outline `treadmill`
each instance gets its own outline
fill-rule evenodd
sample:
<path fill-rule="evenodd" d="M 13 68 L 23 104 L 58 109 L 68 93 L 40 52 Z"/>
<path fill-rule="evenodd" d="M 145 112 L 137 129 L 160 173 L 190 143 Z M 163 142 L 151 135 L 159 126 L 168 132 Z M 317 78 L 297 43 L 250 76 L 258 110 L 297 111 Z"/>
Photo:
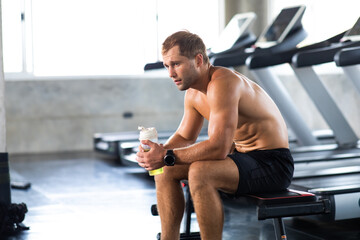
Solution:
<path fill-rule="evenodd" d="M 126 164 L 130 163 L 130 165 L 135 162 L 135 158 L 134 154 L 136 153 L 139 143 L 138 139 L 139 135 L 139 131 L 129 131 L 125 132 L 105 133 L 95 133 L 93 137 L 93 148 L 96 153 L 103 157 L 110 158 L 121 164 Z M 211 58 L 222 54 L 226 54 L 246 48 L 250 47 L 255 42 L 256 38 L 250 30 L 251 27 L 256 18 L 256 14 L 251 12 L 247 13 L 236 14 L 230 21 L 221 34 L 219 38 L 219 42 L 210 49 L 209 56 Z M 159 142 L 164 143 L 175 131 L 163 131 L 158 133 Z M 150 63 L 145 66 L 145 71 L 159 69 L 164 67 L 162 62 L 158 62 L 156 63 Z M 198 137 L 198 142 L 207 138 L 207 133 L 204 129 Z"/>
<path fill-rule="evenodd" d="M 294 178 L 290 187 L 291 188 L 310 192 L 316 195 L 318 199 L 329 199 L 331 204 L 331 210 L 330 214 L 322 215 L 320 216 L 320 220 L 333 221 L 349 219 L 360 218 L 360 174 L 349 174 L 334 176 L 330 175 L 326 176 L 309 178 Z"/>
<path fill-rule="evenodd" d="M 139 145 L 139 131 L 126 131 L 128 132 L 106 133 L 95 133 L 93 139 L 93 145 L 94 151 L 102 157 L 107 158 L 113 159 L 118 163 L 122 165 L 139 166 L 135 158 Z M 170 137 L 175 131 L 158 131 L 158 142 L 164 144 Z M 203 129 L 200 133 L 196 141 L 196 142 L 203 141 L 207 139 L 207 129 Z"/>
<path fill-rule="evenodd" d="M 334 60 L 337 66 L 342 68 L 347 77 L 352 81 L 359 93 L 360 93 L 360 64 L 360 47 L 348 47 L 350 48 L 345 48 L 338 51 L 334 56 Z M 359 18 L 352 29 L 349 30 L 347 34 L 343 40 L 346 41 L 360 41 L 360 18 Z"/>
<path fill-rule="evenodd" d="M 253 55 L 247 59 L 247 65 L 257 78 L 269 88 L 276 96 L 277 82 L 273 81 L 269 67 L 284 63 L 291 63 L 294 71 L 317 106 L 326 108 L 321 110 L 325 118 L 330 118 L 332 126 L 335 125 L 334 133 L 338 144 L 334 147 L 327 147 L 321 146 L 307 147 L 307 152 L 296 151 L 292 150 L 295 162 L 295 170 L 294 177 L 291 188 L 308 191 L 315 194 L 320 198 L 330 199 L 332 209 L 330 214 L 323 215 L 321 219 L 328 220 L 339 220 L 355 218 L 360 218 L 360 151 L 357 137 L 344 119 L 337 106 L 333 106 L 333 101 L 322 85 L 319 78 L 313 71 L 312 66 L 314 65 L 333 61 L 335 53 L 344 48 L 358 46 L 360 42 L 350 41 L 346 38 L 351 30 L 322 42 L 302 48 L 297 48 L 292 50 L 270 55 Z M 340 137 L 335 134 L 340 133 Z"/>
<path fill-rule="evenodd" d="M 352 34 L 354 29 L 360 28 L 360 21 L 358 20 L 352 28 L 344 34 L 339 41 L 328 46 L 309 50 L 310 49 L 301 50 L 292 57 L 291 65 L 297 77 L 304 87 L 313 101 L 320 111 L 327 122 L 334 132 L 336 141 L 337 143 L 332 150 L 327 151 L 327 155 L 346 154 L 351 154 L 355 157 L 360 157 L 360 151 L 359 138 L 346 120 L 330 95 L 313 69 L 313 66 L 325 63 L 333 62 L 336 53 L 343 49 L 360 46 L 360 38 L 355 38 Z"/>
<path fill-rule="evenodd" d="M 249 30 L 256 18 L 256 14 L 252 12 L 247 13 L 241 13 L 234 15 L 221 33 L 214 46 L 211 47 L 208 51 L 208 57 L 211 59 L 213 56 L 235 52 L 251 46 L 256 40 L 256 36 Z M 164 68 L 162 60 L 154 63 L 149 63 L 145 65 L 144 70 L 146 71 Z"/>
<path fill-rule="evenodd" d="M 353 83 L 360 95 L 360 78 L 359 80 L 360 72 L 360 47 L 351 47 L 349 48 L 345 48 L 336 53 L 334 57 L 334 60 L 337 66 L 342 68 L 342 69 L 346 75 Z"/>
<path fill-rule="evenodd" d="M 357 136 L 349 125 L 333 100 L 316 75 L 305 75 L 303 68 L 301 73 L 297 74 L 301 82 L 309 93 L 315 104 L 321 111 L 328 121 L 329 125 L 334 127 L 335 139 L 339 144 L 317 145 L 309 146 L 305 147 L 291 148 L 295 162 L 298 163 L 298 167 L 303 166 L 308 169 L 313 168 L 324 168 L 324 164 L 314 162 L 326 161 L 325 165 L 339 171 L 332 171 L 339 175 L 347 166 L 349 172 L 359 172 L 358 168 L 353 166 L 360 165 L 360 150 Z M 292 101 L 281 82 L 271 71 L 271 66 L 287 63 L 292 64 L 294 71 L 299 71 L 292 61 L 294 57 L 295 61 L 299 55 L 302 60 L 301 65 L 307 65 L 318 64 L 333 61 L 334 54 L 340 49 L 350 46 L 359 45 L 359 42 L 349 41 L 347 37 L 351 30 L 337 35 L 324 41 L 300 48 L 296 48 L 271 54 L 253 55 L 247 59 L 247 65 L 250 70 L 258 81 L 271 96 L 275 98 L 274 100 L 278 105 L 278 101 Z M 330 171 L 321 171 L 316 174 L 326 174 Z M 306 171 L 301 173 L 296 173 L 304 177 Z M 304 59 L 308 59 L 308 63 L 304 63 Z M 341 160 L 330 164 L 329 161 L 334 161 Z M 286 114 L 289 107 L 284 109 Z M 312 69 L 309 69 L 310 73 L 314 73 Z M 278 96 L 283 96 L 280 100 Z"/>
<path fill-rule="evenodd" d="M 318 199 L 329 199 L 331 203 L 331 213 L 317 216 L 316 219 L 324 221 L 335 221 L 349 219 L 360 218 L 360 158 L 358 157 L 359 147 L 349 149 L 345 148 L 332 150 L 324 150 L 317 152 L 305 152 L 301 157 L 301 153 L 293 153 L 295 164 L 295 170 L 291 188 L 310 192 L 316 194 Z M 276 59 L 281 59 L 277 56 L 272 56 Z"/>

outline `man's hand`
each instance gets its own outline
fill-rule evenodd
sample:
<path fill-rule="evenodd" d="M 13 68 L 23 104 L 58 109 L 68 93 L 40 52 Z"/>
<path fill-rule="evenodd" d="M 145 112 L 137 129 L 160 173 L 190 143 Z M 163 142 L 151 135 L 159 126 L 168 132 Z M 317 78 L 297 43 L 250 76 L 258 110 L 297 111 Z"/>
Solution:
<path fill-rule="evenodd" d="M 140 144 L 139 148 L 139 152 L 136 155 L 136 159 L 139 165 L 140 166 L 144 168 L 148 171 L 158 169 L 164 166 L 164 162 L 163 161 L 164 157 L 166 154 L 166 149 L 160 144 L 155 143 L 149 140 L 141 140 L 141 143 L 147 145 L 151 148 L 150 151 L 145 152 L 145 151 Z"/>

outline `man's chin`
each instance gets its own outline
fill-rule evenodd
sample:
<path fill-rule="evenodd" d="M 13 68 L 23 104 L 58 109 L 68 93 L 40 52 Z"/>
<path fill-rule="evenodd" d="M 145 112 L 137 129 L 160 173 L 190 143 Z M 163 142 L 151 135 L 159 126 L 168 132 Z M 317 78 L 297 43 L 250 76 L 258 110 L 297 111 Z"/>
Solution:
<path fill-rule="evenodd" d="M 183 91 L 187 90 L 188 88 L 182 85 L 179 85 L 177 86 L 178 90 Z"/>

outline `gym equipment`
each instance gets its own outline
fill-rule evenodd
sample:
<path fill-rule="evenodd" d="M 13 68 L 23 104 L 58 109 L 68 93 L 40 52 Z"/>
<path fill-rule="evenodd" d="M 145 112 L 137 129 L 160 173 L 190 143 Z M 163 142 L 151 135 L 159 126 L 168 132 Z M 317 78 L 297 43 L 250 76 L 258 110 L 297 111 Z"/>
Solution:
<path fill-rule="evenodd" d="M 341 43 L 331 45 L 331 46 L 318 49 L 302 51 L 299 52 L 294 55 L 292 61 L 292 68 L 300 81 L 330 127 L 333 130 L 335 138 L 339 148 L 349 148 L 356 147 L 359 139 L 337 106 L 335 102 L 322 83 L 320 79 L 316 74 L 312 67 L 315 65 L 333 61 L 336 52 L 345 47 L 360 45 L 360 42 L 350 42 L 342 43 Z"/>
<path fill-rule="evenodd" d="M 0 203 L 0 236 L 12 235 L 23 231 L 31 229 L 22 223 L 25 218 L 25 215 L 28 211 L 27 207 L 25 203 L 15 204 L 5 205 L 7 204 Z"/>
<path fill-rule="evenodd" d="M 304 216 L 309 215 L 328 214 L 331 212 L 330 201 L 326 199 L 317 200 L 315 195 L 311 193 L 289 189 L 275 193 L 265 193 L 247 194 L 240 197 L 241 198 L 246 198 L 248 204 L 257 206 L 257 214 L 258 220 L 273 219 L 273 224 L 275 232 L 275 239 L 282 240 L 287 239 L 283 218 L 287 217 Z M 190 240 L 201 239 L 199 232 L 191 232 L 191 215 L 194 211 L 189 188 L 185 180 L 182 185 L 186 188 L 185 191 L 186 203 L 185 214 L 183 220 L 185 228 L 185 232 L 180 235 L 180 240 Z M 158 214 L 156 205 L 152 205 L 151 208 L 152 215 L 157 216 Z M 158 233 L 157 239 L 160 239 L 162 233 Z"/>
<path fill-rule="evenodd" d="M 9 166 L 8 157 L 8 153 L 0 153 L 0 202 L 1 204 L 5 204 L 7 206 L 11 204 L 10 182 Z"/>
<path fill-rule="evenodd" d="M 242 49 L 247 46 L 249 46 L 255 42 L 256 38 L 250 30 L 250 28 L 256 19 L 256 14 L 252 12 L 246 13 L 241 13 L 234 15 L 221 33 L 214 46 L 210 47 L 208 55 L 210 58 L 215 55 L 230 53 Z"/>
<path fill-rule="evenodd" d="M 106 133 L 94 133 L 93 143 L 94 151 L 100 154 L 105 157 L 109 157 L 110 158 L 121 164 L 130 165 L 138 165 L 135 159 L 135 155 L 138 150 L 139 144 L 139 135 L 138 131 L 134 131 L 130 132 Z M 172 131 L 159 131 L 158 133 L 159 143 L 165 143 L 168 138 L 175 132 Z M 207 139 L 207 129 L 203 129 L 200 133 L 197 141 L 202 141 Z"/>
<path fill-rule="evenodd" d="M 209 49 L 208 55 L 210 59 L 211 58 L 216 55 L 226 54 L 231 52 L 238 51 L 251 46 L 256 40 L 256 36 L 250 31 L 250 27 L 251 27 L 256 18 L 256 14 L 252 12 L 246 13 L 241 13 L 234 15 L 220 35 L 218 40 L 213 47 Z M 151 70 L 164 68 L 163 62 L 159 61 L 160 62 L 149 63 L 145 65 L 144 70 L 147 71 Z"/>
<path fill-rule="evenodd" d="M 251 55 L 261 53 L 271 53 L 279 51 L 282 51 L 294 48 L 298 43 L 305 39 L 307 35 L 302 26 L 301 20 L 305 10 L 305 6 L 299 6 L 281 9 L 281 11 L 271 24 L 265 29 L 253 45 L 249 48 L 231 53 L 222 54 L 213 57 L 211 61 L 214 65 L 228 67 L 241 66 L 245 64 L 245 59 Z"/>
<path fill-rule="evenodd" d="M 139 134 L 136 130 L 132 132 L 106 133 L 98 133 L 94 134 L 93 143 L 95 144 L 93 145 L 95 152 L 96 152 L 116 160 L 119 163 L 123 164 L 128 162 L 133 163 L 135 160 L 134 155 L 137 151 L 139 144 Z M 166 131 L 158 133 L 159 142 L 162 143 L 166 141 L 170 137 L 173 132 L 164 132 Z"/>
<path fill-rule="evenodd" d="M 352 30 L 337 35 L 324 41 L 301 48 L 295 48 L 288 51 L 283 51 L 271 54 L 253 55 L 249 57 L 246 61 L 248 67 L 258 81 L 279 106 L 284 102 L 291 101 L 291 98 L 278 78 L 271 72 L 270 67 L 276 65 L 286 63 L 290 63 L 296 75 L 321 113 L 334 133 L 334 137 L 337 143 L 324 146 L 317 144 L 312 146 L 292 149 L 292 153 L 296 153 L 294 158 L 311 158 L 311 152 L 318 152 L 315 158 L 320 161 L 319 153 L 323 155 L 322 158 L 331 158 L 335 155 L 343 158 L 344 154 L 353 157 L 360 157 L 358 143 L 358 138 L 346 120 L 319 78 L 315 73 L 311 67 L 314 65 L 333 61 L 334 54 L 341 49 L 348 47 L 360 45 L 360 42 L 352 42 L 348 39 L 348 35 Z M 288 106 L 282 108 L 284 113 L 293 110 Z M 276 100 L 281 96 L 281 100 Z M 321 149 L 325 151 L 320 153 Z M 353 28 L 357 28 L 356 24 Z"/>
<path fill-rule="evenodd" d="M 348 78 L 352 81 L 359 93 L 360 93 L 360 70 L 359 66 L 360 62 L 360 47 L 349 47 L 351 48 L 346 48 L 342 49 L 335 54 L 334 59 L 335 62 L 338 67 L 341 67 L 344 72 Z M 360 21 L 360 17 L 359 20 L 357 21 Z"/>
<path fill-rule="evenodd" d="M 359 203 L 360 199 L 360 173 L 352 173 L 354 174 L 349 174 L 333 176 L 327 176 L 311 178 L 303 178 L 293 179 L 292 183 L 290 187 L 294 189 L 297 189 L 313 193 L 320 199 L 328 199 L 331 204 L 331 213 L 323 217 L 319 220 L 328 221 L 335 221 L 349 219 L 360 218 L 360 207 Z"/>
<path fill-rule="evenodd" d="M 360 151 L 357 138 L 349 127 L 341 128 L 342 124 L 346 124 L 339 110 L 334 110 L 337 114 L 336 118 L 332 119 L 333 110 L 326 106 L 322 111 L 329 115 L 330 121 L 341 119 L 331 125 L 335 125 L 335 135 L 339 143 L 325 146 L 312 146 L 292 149 L 293 156 L 295 161 L 295 168 L 294 179 L 291 187 L 312 192 L 322 198 L 330 199 L 334 215 L 327 217 L 331 220 L 354 218 L 360 217 L 360 213 L 354 209 L 358 209 L 360 178 L 359 174 L 360 170 Z M 307 64 L 312 65 L 332 61 L 335 53 L 344 47 L 355 46 L 359 44 L 358 42 L 342 41 L 348 32 L 345 32 L 319 43 L 304 47 L 272 54 L 254 55 L 248 58 L 246 62 L 248 67 L 256 76 L 260 83 L 266 85 L 265 89 L 273 94 L 269 95 L 278 95 L 277 87 L 282 82 L 273 80 L 273 76 L 268 67 L 284 63 L 292 63 L 294 71 L 297 71 L 296 66 L 302 67 Z M 312 75 L 306 74 L 307 80 L 304 75 L 299 77 L 300 81 L 307 81 L 307 87 L 304 89 L 310 89 L 319 109 L 324 105 L 334 105 L 332 100 L 329 100 L 329 95 L 325 93 L 325 89 L 321 86 L 314 91 L 315 87 L 311 85 L 314 81 L 320 86 L 319 78 Z M 319 99 L 319 96 L 323 96 L 328 100 Z M 296 65 L 293 61 L 294 59 L 299 60 Z M 340 136 L 336 136 L 339 131 Z M 339 213 L 345 213 L 340 216 Z"/>
<path fill-rule="evenodd" d="M 303 146 L 309 146 L 320 145 L 320 136 L 316 137 L 306 124 L 289 94 L 278 77 L 271 72 L 270 66 L 279 65 L 284 63 L 291 62 L 292 56 L 300 49 L 296 48 L 288 50 L 274 52 L 270 54 L 266 53 L 252 55 L 247 58 L 246 63 L 251 72 L 257 81 L 268 93 L 276 103 L 288 124 L 298 138 L 298 145 Z M 338 41 L 344 34 L 341 34 L 334 37 L 312 45 L 304 47 L 304 49 L 310 49 L 327 46 L 334 42 Z M 324 139 L 329 139 L 333 134 L 328 134 L 321 137 Z"/>
<path fill-rule="evenodd" d="M 360 176 L 357 169 L 360 164 L 359 145 L 358 138 L 351 128 L 340 118 L 333 116 L 334 103 L 324 93 L 326 100 L 315 98 L 326 91 L 322 89 L 320 80 L 311 67 L 314 65 L 333 61 L 337 52 L 350 47 L 360 46 L 359 37 L 359 31 L 360 21 L 358 20 L 352 28 L 342 38 L 339 42 L 331 45 L 331 46 L 313 50 L 301 51 L 293 56 L 292 63 L 292 68 L 301 82 L 303 82 L 307 90 L 317 88 L 317 91 L 309 93 L 316 102 L 317 106 L 322 108 L 324 118 L 328 120 L 330 126 L 330 121 L 334 121 L 331 126 L 336 136 L 339 134 L 338 139 L 338 149 L 342 149 L 343 153 L 348 152 L 348 156 L 353 157 L 354 161 L 353 165 L 340 165 L 345 159 L 341 159 L 337 168 L 331 169 L 334 173 L 343 171 L 345 175 L 333 176 L 310 179 L 294 179 L 293 184 L 299 187 L 304 188 L 320 197 L 330 199 L 333 209 L 331 219 L 338 220 L 356 218 L 360 218 L 360 207 L 359 203 L 360 197 Z M 312 82 L 305 79 L 305 77 L 311 78 Z M 324 171 L 329 171 L 325 166 Z M 335 148 L 334 153 L 339 152 Z"/>
<path fill-rule="evenodd" d="M 266 85 L 266 89 L 274 95 L 278 95 L 277 89 L 279 82 L 273 81 L 269 67 L 284 63 L 291 63 L 294 71 L 306 90 L 333 130 L 337 144 L 325 146 L 314 146 L 292 149 L 293 156 L 295 161 L 295 170 L 294 177 L 291 188 L 305 190 L 315 194 L 320 198 L 330 200 L 332 211 L 324 220 L 338 220 L 354 218 L 360 218 L 360 208 L 359 204 L 360 194 L 360 154 L 358 139 L 328 93 L 311 67 L 314 65 L 333 61 L 334 55 L 342 49 L 350 47 L 359 46 L 359 42 L 352 41 L 347 37 L 351 30 L 319 43 L 302 48 L 297 48 L 289 51 L 285 51 L 274 54 L 254 55 L 248 58 L 246 62 L 248 67 L 254 74 L 261 83 Z"/>
<path fill-rule="evenodd" d="M 341 39 L 337 43 L 333 43 L 326 47 L 311 49 L 302 49 L 292 57 L 292 63 L 291 65 L 297 77 L 300 81 L 319 110 L 322 114 L 324 118 L 335 134 L 335 138 L 338 144 L 338 148 L 350 148 L 357 147 L 359 140 L 353 130 L 344 117 L 334 101 L 312 68 L 312 66 L 334 61 L 334 56 L 339 50 L 350 47 L 356 46 L 360 46 L 360 33 L 359 31 L 360 23 L 359 19 L 352 28 L 343 35 Z"/>

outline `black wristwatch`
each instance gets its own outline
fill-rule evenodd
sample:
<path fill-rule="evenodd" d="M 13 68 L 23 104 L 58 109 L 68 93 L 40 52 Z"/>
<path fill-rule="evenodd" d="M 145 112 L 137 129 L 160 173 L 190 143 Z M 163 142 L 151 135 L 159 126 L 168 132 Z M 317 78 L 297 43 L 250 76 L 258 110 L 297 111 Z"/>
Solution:
<path fill-rule="evenodd" d="M 167 150 L 166 154 L 164 158 L 164 164 L 167 166 L 174 166 L 175 164 L 175 156 L 173 150 Z"/>

